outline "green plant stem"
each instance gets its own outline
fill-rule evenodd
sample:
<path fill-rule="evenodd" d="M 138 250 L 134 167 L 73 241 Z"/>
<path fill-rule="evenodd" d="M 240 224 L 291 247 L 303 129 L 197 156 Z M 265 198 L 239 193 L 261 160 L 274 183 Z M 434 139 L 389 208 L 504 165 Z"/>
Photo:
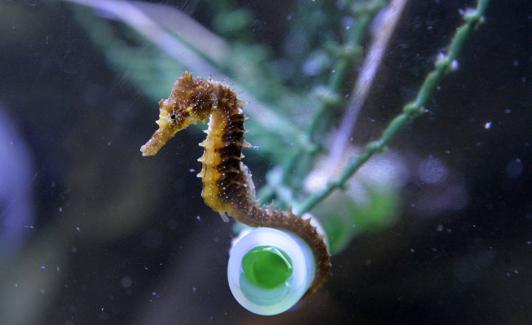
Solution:
<path fill-rule="evenodd" d="M 367 144 L 356 158 L 352 159 L 346 167 L 341 173 L 339 177 L 329 182 L 326 187 L 307 198 L 304 202 L 295 206 L 294 213 L 300 215 L 309 211 L 326 198 L 337 189 L 343 189 L 348 181 L 374 154 L 383 150 L 391 141 L 401 129 L 402 129 L 410 122 L 424 113 L 425 106 L 437 86 L 443 78 L 446 72 L 453 70 L 456 66 L 456 59 L 463 48 L 467 39 L 472 33 L 475 28 L 482 19 L 489 2 L 489 0 L 478 0 L 476 8 L 471 10 L 467 10 L 464 14 L 464 24 L 457 29 L 447 49 L 447 54 L 441 54 L 435 64 L 435 68 L 427 75 L 417 94 L 416 98 L 404 106 L 402 113 L 395 117 L 385 129 L 380 138 Z"/>
<path fill-rule="evenodd" d="M 329 80 L 326 93 L 321 96 L 321 104 L 312 116 L 309 128 L 307 130 L 307 139 L 312 143 L 316 143 L 315 137 L 323 127 L 327 125 L 331 115 L 345 104 L 341 93 L 353 67 L 361 62 L 362 54 L 362 44 L 369 28 L 370 23 L 376 15 L 386 4 L 386 0 L 370 0 L 362 6 L 354 9 L 356 18 L 356 25 L 346 33 L 346 41 L 339 51 L 339 57 L 332 69 L 333 72 Z M 316 156 L 320 152 L 320 148 L 317 144 L 310 150 L 298 149 L 294 151 L 286 161 L 283 167 L 281 175 L 281 181 L 286 187 L 294 185 L 290 178 L 299 179 L 312 167 L 312 162 Z M 267 183 L 259 192 L 259 200 L 263 203 L 270 201 L 276 196 L 276 187 Z M 299 163 L 301 161 L 301 167 L 296 176 L 290 173 Z M 292 202 L 283 202 L 289 204 Z"/>
<path fill-rule="evenodd" d="M 360 63 L 362 56 L 362 43 L 368 31 L 370 23 L 376 15 L 385 5 L 387 1 L 381 0 L 373 0 L 363 6 L 355 11 L 356 17 L 356 26 L 347 35 L 347 41 L 343 48 L 343 52 L 334 67 L 328 86 L 328 92 L 330 96 L 322 101 L 322 105 L 315 112 L 311 120 L 310 126 L 307 131 L 309 137 L 313 137 L 319 132 L 319 126 L 325 117 L 343 106 L 344 102 L 340 93 L 346 81 L 353 66 Z"/>

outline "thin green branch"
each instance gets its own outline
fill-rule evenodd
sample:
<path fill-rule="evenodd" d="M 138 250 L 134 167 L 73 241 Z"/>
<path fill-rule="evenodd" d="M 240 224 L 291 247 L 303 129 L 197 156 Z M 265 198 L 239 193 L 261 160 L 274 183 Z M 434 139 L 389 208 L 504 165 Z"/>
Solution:
<path fill-rule="evenodd" d="M 453 70 L 457 67 L 456 59 L 463 48 L 467 39 L 472 33 L 476 26 L 483 20 L 483 16 L 490 0 L 478 0 L 476 8 L 467 10 L 464 14 L 464 24 L 457 29 L 447 49 L 447 54 L 441 54 L 435 64 L 435 68 L 427 75 L 414 100 L 404 106 L 402 113 L 395 117 L 386 128 L 383 132 L 380 138 L 367 144 L 356 158 L 352 159 L 348 165 L 341 173 L 339 177 L 332 181 L 323 189 L 310 196 L 302 203 L 295 206 L 294 213 L 300 215 L 309 211 L 335 191 L 335 190 L 344 188 L 347 182 L 374 154 L 383 150 L 392 140 L 400 130 L 404 128 L 407 124 L 424 113 L 425 106 L 437 86 L 443 78 L 446 72 Z"/>
<path fill-rule="evenodd" d="M 385 6 L 387 1 L 381 0 L 372 0 L 360 7 L 354 9 L 355 12 L 356 24 L 352 31 L 347 33 L 347 38 L 346 42 L 341 50 L 341 54 L 333 69 L 333 73 L 330 79 L 326 94 L 322 100 L 322 105 L 317 109 L 312 118 L 307 133 L 312 139 L 319 131 L 319 125 L 323 123 L 324 118 L 330 115 L 345 104 L 340 93 L 346 81 L 353 66 L 360 63 L 362 56 L 362 44 L 366 35 L 367 35 L 370 24 L 373 19 L 381 9 Z"/>
<path fill-rule="evenodd" d="M 334 165 L 338 162 L 348 146 L 360 112 L 364 105 L 373 85 L 385 54 L 393 34 L 407 4 L 409 0 L 391 0 L 389 4 L 382 12 L 378 24 L 373 27 L 372 40 L 359 72 L 356 82 L 343 116 L 336 132 L 329 151 L 328 163 Z"/>
<path fill-rule="evenodd" d="M 364 39 L 367 34 L 371 22 L 377 14 L 386 4 L 387 0 L 371 0 L 361 5 L 352 7 L 356 21 L 354 28 L 350 29 L 346 32 L 346 42 L 337 50 L 339 57 L 332 69 L 332 73 L 325 91 L 320 94 L 321 103 L 311 118 L 310 125 L 306 132 L 306 139 L 313 143 L 317 144 L 310 150 L 305 150 L 299 149 L 294 151 L 284 164 L 281 174 L 281 182 L 286 190 L 288 186 L 293 186 L 292 182 L 288 178 L 301 179 L 302 175 L 306 174 L 311 167 L 314 159 L 319 152 L 319 146 L 316 142 L 315 137 L 323 127 L 327 126 L 329 120 L 333 113 L 346 104 L 341 92 L 354 66 L 358 65 L 361 61 L 363 51 L 362 46 Z M 267 184 L 259 191 L 259 200 L 263 203 L 270 201 L 276 195 L 277 187 L 271 184 Z M 300 169 L 298 173 L 291 173 L 292 170 L 299 165 Z M 286 193 L 283 195 L 277 195 L 278 199 L 282 199 L 282 197 L 287 197 Z M 287 205 L 291 202 L 283 202 Z"/>

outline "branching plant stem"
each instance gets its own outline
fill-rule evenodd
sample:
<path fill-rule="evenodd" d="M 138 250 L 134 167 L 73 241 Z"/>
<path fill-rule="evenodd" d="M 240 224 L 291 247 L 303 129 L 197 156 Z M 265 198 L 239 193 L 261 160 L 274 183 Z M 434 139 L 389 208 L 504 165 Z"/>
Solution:
<path fill-rule="evenodd" d="M 483 17 L 490 0 L 478 0 L 476 8 L 467 10 L 464 14 L 464 24 L 457 29 L 447 49 L 447 53 L 440 55 L 435 64 L 435 68 L 428 74 L 420 88 L 416 97 L 413 101 L 406 104 L 403 108 L 402 113 L 395 117 L 385 129 L 380 138 L 367 144 L 356 158 L 352 159 L 346 167 L 341 173 L 339 177 L 329 182 L 327 186 L 309 197 L 303 202 L 294 207 L 294 213 L 300 215 L 309 211 L 335 191 L 335 190 L 344 188 L 348 180 L 375 154 L 383 150 L 392 140 L 398 132 L 402 129 L 410 122 L 424 113 L 426 104 L 436 88 L 443 78 L 446 73 L 457 68 L 457 58 L 465 43 L 479 23 L 483 21 Z"/>
<path fill-rule="evenodd" d="M 376 79 L 377 74 L 393 34 L 405 8 L 409 0 L 391 0 L 389 4 L 382 12 L 372 28 L 372 40 L 357 77 L 356 82 L 343 116 L 341 122 L 331 144 L 326 164 L 329 166 L 334 166 L 340 161 L 345 151 L 352 139 L 351 135 L 356 126 L 356 122 L 359 114 L 362 109 Z M 337 168 L 330 168 L 331 172 Z"/>
<path fill-rule="evenodd" d="M 310 125 L 306 132 L 307 138 L 311 143 L 315 143 L 314 150 L 310 150 L 296 149 L 282 167 L 280 178 L 281 184 L 285 185 L 284 188 L 294 186 L 292 179 L 299 179 L 307 173 L 312 166 L 312 162 L 320 151 L 315 136 L 326 126 L 332 114 L 342 107 L 345 103 L 341 92 L 354 67 L 360 64 L 362 57 L 362 47 L 365 36 L 367 35 L 370 24 L 379 11 L 386 5 L 387 1 L 383 0 L 370 0 L 362 6 L 353 9 L 356 22 L 354 28 L 349 29 L 346 35 L 346 42 L 339 50 L 339 57 L 332 69 L 333 72 L 329 80 L 326 92 L 321 97 L 321 104 L 314 113 L 311 119 Z M 276 195 L 276 186 L 269 184 L 263 187 L 259 193 L 259 200 L 264 203 L 268 202 L 275 196 L 282 201 L 282 197 L 286 197 L 286 195 Z M 300 167 L 299 173 L 292 173 L 298 164 Z M 286 205 L 292 202 L 281 202 Z"/>

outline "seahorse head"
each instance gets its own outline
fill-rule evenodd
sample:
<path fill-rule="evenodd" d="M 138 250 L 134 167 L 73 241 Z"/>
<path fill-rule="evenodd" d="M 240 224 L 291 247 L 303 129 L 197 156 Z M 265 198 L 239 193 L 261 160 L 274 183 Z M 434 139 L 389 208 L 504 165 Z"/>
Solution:
<path fill-rule="evenodd" d="M 193 124 L 200 122 L 205 121 L 209 115 L 216 97 L 214 84 L 198 78 L 194 79 L 191 73 L 185 72 L 175 83 L 169 98 L 159 101 L 159 119 L 155 122 L 159 127 L 146 144 L 141 147 L 142 156 L 153 156 L 178 132 Z"/>

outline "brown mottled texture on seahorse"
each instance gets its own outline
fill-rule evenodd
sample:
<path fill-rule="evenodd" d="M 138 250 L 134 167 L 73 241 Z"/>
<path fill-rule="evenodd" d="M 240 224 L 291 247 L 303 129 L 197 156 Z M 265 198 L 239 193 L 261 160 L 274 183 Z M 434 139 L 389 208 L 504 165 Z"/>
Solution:
<path fill-rule="evenodd" d="M 223 214 L 227 214 L 240 222 L 253 227 L 268 227 L 288 230 L 300 236 L 312 249 L 316 262 L 316 274 L 307 296 L 313 294 L 325 281 L 330 269 L 330 257 L 323 238 L 309 221 L 286 211 L 280 211 L 258 206 L 255 196 L 253 183 L 246 167 L 242 162 L 242 149 L 246 144 L 244 137 L 244 117 L 241 103 L 232 90 L 223 84 L 198 78 L 194 79 L 190 73 L 185 73 L 176 82 L 169 98 L 160 102 L 159 128 L 152 137 L 141 149 L 144 156 L 155 155 L 176 133 L 192 124 L 203 121 L 210 116 L 209 128 L 207 132 L 207 138 L 199 145 L 205 148 L 203 156 L 199 160 L 202 164 L 202 169 L 198 176 L 202 178 L 203 188 L 202 193 L 205 203 L 215 211 Z"/>

